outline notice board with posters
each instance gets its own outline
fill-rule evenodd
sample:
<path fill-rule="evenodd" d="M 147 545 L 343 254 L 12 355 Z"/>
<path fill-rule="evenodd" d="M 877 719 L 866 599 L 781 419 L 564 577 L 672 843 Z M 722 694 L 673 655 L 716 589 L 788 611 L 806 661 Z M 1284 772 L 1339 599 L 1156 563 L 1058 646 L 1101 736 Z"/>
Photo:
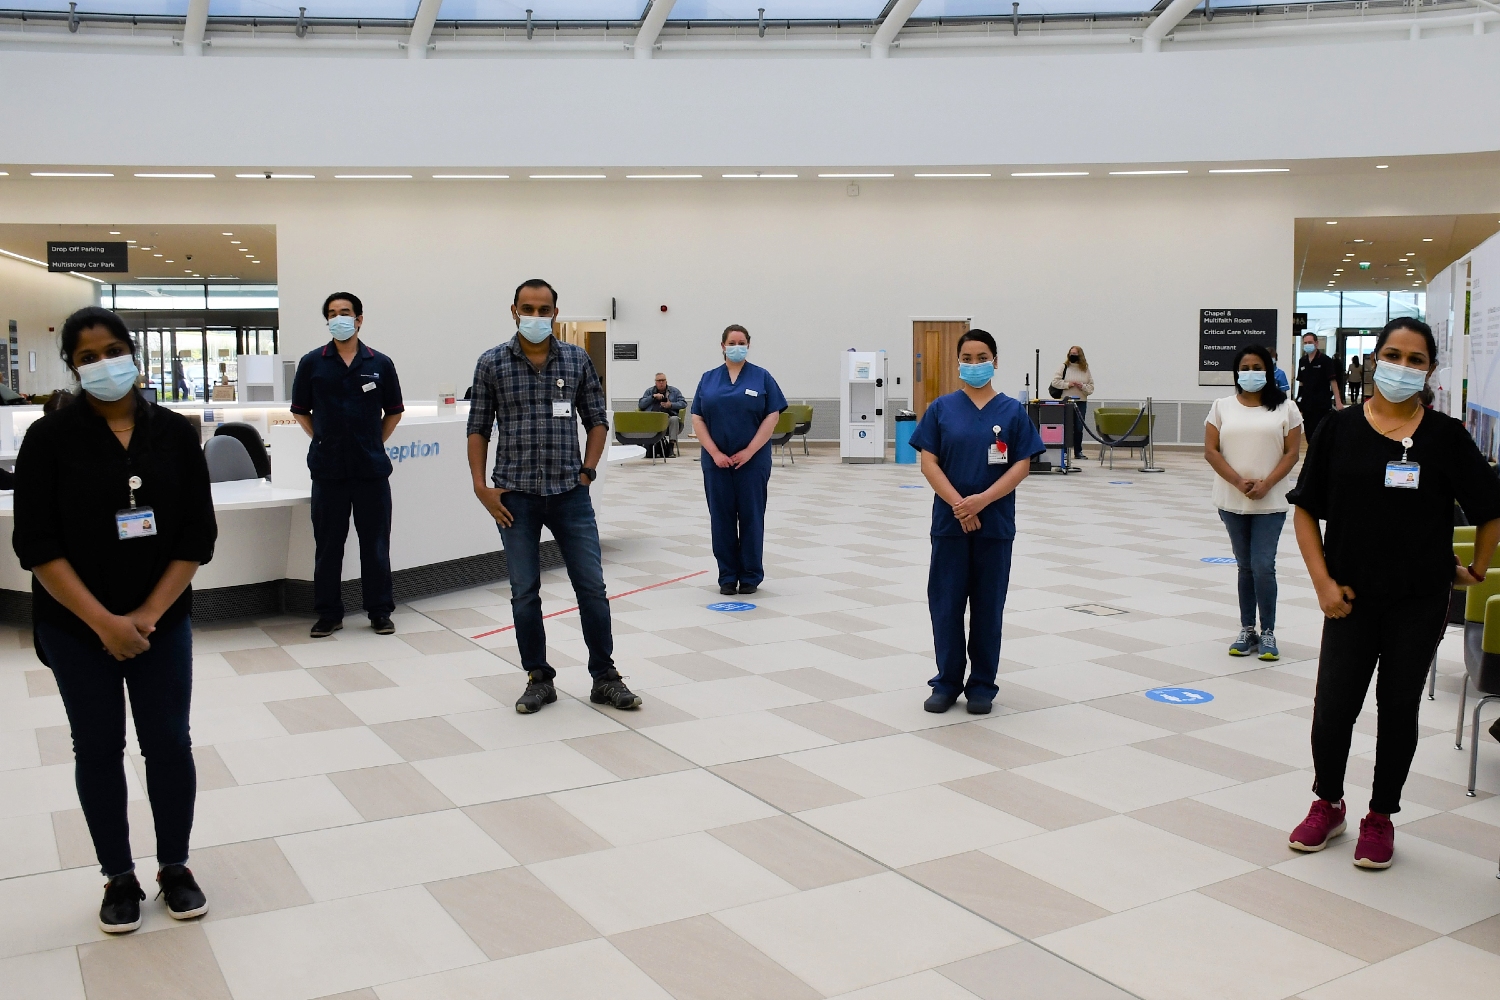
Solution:
<path fill-rule="evenodd" d="M 1472 251 L 1469 261 L 1468 381 L 1465 421 L 1481 450 L 1493 462 L 1500 454 L 1500 237 L 1492 237 Z M 1463 306 L 1460 302 L 1454 301 L 1455 312 Z"/>
<path fill-rule="evenodd" d="M 1234 385 L 1233 363 L 1240 350 L 1249 344 L 1260 344 L 1270 350 L 1275 349 L 1277 328 L 1277 309 L 1200 309 L 1199 358 L 1199 385 Z"/>

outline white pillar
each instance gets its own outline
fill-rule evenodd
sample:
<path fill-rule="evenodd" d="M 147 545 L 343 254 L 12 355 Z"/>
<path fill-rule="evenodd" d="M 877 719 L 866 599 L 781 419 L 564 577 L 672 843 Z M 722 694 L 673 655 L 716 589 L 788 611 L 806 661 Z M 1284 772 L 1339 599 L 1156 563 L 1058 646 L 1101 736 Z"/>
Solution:
<path fill-rule="evenodd" d="M 196 57 L 202 56 L 206 33 L 206 22 L 209 6 L 209 0 L 189 0 L 186 16 L 182 44 L 183 56 Z"/>
<path fill-rule="evenodd" d="M 426 59 L 428 52 L 428 46 L 436 19 L 439 13 L 442 0 L 422 0 L 413 21 L 412 30 L 407 45 L 407 58 L 412 59 Z"/>
<path fill-rule="evenodd" d="M 1194 9 L 1200 4 L 1203 0 L 1174 0 L 1146 28 L 1142 37 L 1142 51 L 1148 53 L 1157 53 L 1161 51 L 1161 41 Z"/>
<path fill-rule="evenodd" d="M 890 48 L 898 35 L 922 0 L 897 0 L 890 12 L 882 21 L 870 45 L 870 55 L 872 59 L 883 59 L 888 58 Z"/>
<path fill-rule="evenodd" d="M 653 58 L 655 44 L 667 18 L 675 4 L 675 0 L 652 0 L 650 6 L 642 20 L 641 26 L 633 43 L 634 59 L 647 60 Z"/>

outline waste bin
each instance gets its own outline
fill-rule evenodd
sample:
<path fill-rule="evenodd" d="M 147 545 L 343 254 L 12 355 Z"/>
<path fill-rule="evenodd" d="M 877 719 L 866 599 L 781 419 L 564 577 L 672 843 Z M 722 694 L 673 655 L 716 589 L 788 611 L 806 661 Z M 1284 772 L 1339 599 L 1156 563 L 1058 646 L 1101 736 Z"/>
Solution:
<path fill-rule="evenodd" d="M 915 413 L 910 411 L 903 411 L 894 417 L 895 435 L 895 459 L 898 464 L 917 464 L 917 453 L 910 443 L 917 421 Z"/>

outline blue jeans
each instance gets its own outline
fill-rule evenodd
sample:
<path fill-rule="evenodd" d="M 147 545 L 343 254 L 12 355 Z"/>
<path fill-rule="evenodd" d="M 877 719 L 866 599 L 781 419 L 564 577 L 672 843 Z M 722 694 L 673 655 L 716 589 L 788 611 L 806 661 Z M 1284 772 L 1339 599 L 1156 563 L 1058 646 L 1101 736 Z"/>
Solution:
<path fill-rule="evenodd" d="M 955 700 L 961 692 L 970 702 L 993 702 L 999 690 L 995 682 L 1001 647 L 1004 608 L 1007 596 L 1013 545 L 1013 539 L 986 538 L 974 534 L 933 536 L 928 591 L 938 673 L 928 683 L 935 693 Z M 965 639 L 965 609 L 968 613 L 968 635 Z"/>
<path fill-rule="evenodd" d="M 551 681 L 556 671 L 548 665 L 541 599 L 540 535 L 543 526 L 549 529 L 558 543 L 579 607 L 584 639 L 589 652 L 589 673 L 596 678 L 614 673 L 611 616 L 602 569 L 602 552 L 588 486 L 579 485 L 565 493 L 545 496 L 513 490 L 502 494 L 501 501 L 514 517 L 511 527 L 499 527 L 507 558 L 514 626 L 523 668 Z"/>
<path fill-rule="evenodd" d="M 147 769 L 147 789 L 155 827 L 158 862 L 163 865 L 185 863 L 195 804 L 196 774 L 189 731 L 192 678 L 192 636 L 190 620 L 182 621 L 150 635 L 151 649 L 131 659 L 117 662 L 96 639 L 86 640 L 54 625 L 39 622 L 35 627 L 36 638 L 54 674 L 70 724 L 75 757 L 75 780 L 79 799 L 103 874 L 108 878 L 134 870 L 129 834 L 125 766 L 125 692 L 127 688 L 137 736 Z"/>
<path fill-rule="evenodd" d="M 1227 529 L 1238 568 L 1238 589 L 1242 627 L 1255 628 L 1258 606 L 1261 630 L 1274 630 L 1277 594 L 1275 567 L 1276 551 L 1286 516 L 1285 512 L 1241 514 L 1220 510 L 1219 514 Z"/>

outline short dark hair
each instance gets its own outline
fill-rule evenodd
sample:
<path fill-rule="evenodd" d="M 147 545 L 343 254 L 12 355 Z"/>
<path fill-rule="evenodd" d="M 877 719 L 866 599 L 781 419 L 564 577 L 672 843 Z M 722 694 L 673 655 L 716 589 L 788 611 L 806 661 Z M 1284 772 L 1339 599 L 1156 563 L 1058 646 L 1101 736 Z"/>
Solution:
<path fill-rule="evenodd" d="M 1431 365 L 1436 366 L 1438 358 L 1438 349 L 1435 337 L 1429 325 L 1413 317 L 1399 317 L 1388 322 L 1381 330 L 1377 337 L 1375 348 L 1377 353 L 1384 345 L 1392 333 L 1398 330 L 1407 330 L 1423 336 L 1427 345 Z"/>
<path fill-rule="evenodd" d="M 1258 344 L 1248 344 L 1236 354 L 1231 370 L 1234 374 L 1236 389 L 1238 391 L 1237 375 L 1240 363 L 1248 356 L 1253 356 L 1262 361 L 1265 366 L 1266 383 L 1260 391 L 1261 404 L 1268 410 L 1274 410 L 1286 400 L 1286 394 L 1275 380 L 1276 367 L 1266 346 Z"/>
<path fill-rule="evenodd" d="M 749 332 L 744 326 L 737 324 L 731 324 L 726 327 L 721 335 L 721 346 L 726 345 L 728 335 L 732 332 L 739 332 L 745 335 L 747 347 L 751 340 Z"/>
<path fill-rule="evenodd" d="M 994 337 L 988 332 L 982 329 L 974 328 L 962 334 L 958 341 L 956 354 L 961 355 L 964 343 L 972 341 L 981 343 L 989 349 L 993 357 L 998 357 L 998 349 Z"/>
<path fill-rule="evenodd" d="M 43 405 L 43 413 L 47 414 L 55 412 L 74 401 L 74 395 L 65 389 L 58 389 L 51 393 Z"/>
<path fill-rule="evenodd" d="M 533 278 L 522 282 L 516 289 L 513 298 L 513 306 L 518 304 L 520 292 L 524 289 L 531 288 L 546 288 L 552 295 L 554 309 L 557 305 L 558 301 L 558 295 L 554 287 L 544 280 L 539 278 Z"/>
<path fill-rule="evenodd" d="M 135 343 L 126 324 L 115 312 L 99 307 L 86 307 L 73 312 L 64 322 L 60 336 L 60 355 L 69 369 L 73 369 L 73 356 L 83 331 L 96 327 L 103 327 L 111 333 L 115 339 L 129 345 L 133 354 L 135 350 Z"/>
<path fill-rule="evenodd" d="M 363 311 L 361 300 L 351 292 L 336 292 L 326 297 L 322 310 L 322 314 L 325 320 L 329 318 L 329 308 L 334 301 L 341 300 L 348 301 L 352 307 L 356 317 L 362 317 Z"/>

